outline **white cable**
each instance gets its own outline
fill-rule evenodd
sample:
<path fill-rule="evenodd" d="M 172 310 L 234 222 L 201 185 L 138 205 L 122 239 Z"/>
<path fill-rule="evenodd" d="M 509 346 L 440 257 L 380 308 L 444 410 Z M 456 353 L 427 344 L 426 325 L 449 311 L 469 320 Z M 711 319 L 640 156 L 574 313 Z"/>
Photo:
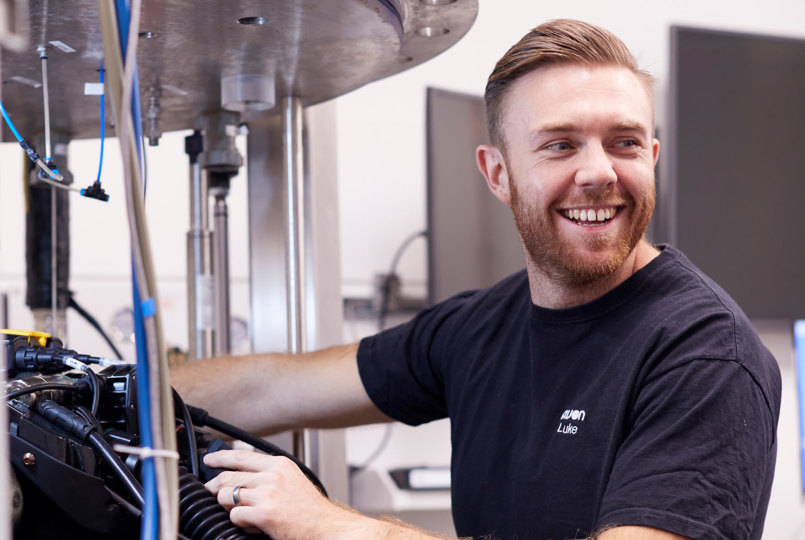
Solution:
<path fill-rule="evenodd" d="M 73 192 L 81 193 L 81 189 L 73 187 L 69 185 L 58 182 L 49 178 L 39 176 L 38 179 L 54 187 L 70 191 L 75 191 Z"/>
<path fill-rule="evenodd" d="M 112 446 L 116 452 L 130 454 L 139 456 L 144 459 L 155 457 L 163 458 L 178 461 L 180 457 L 178 452 L 174 451 L 158 449 L 146 447 L 137 447 L 120 444 L 116 444 Z"/>
<path fill-rule="evenodd" d="M 172 396 L 168 391 L 166 399 L 167 371 L 166 348 L 163 341 L 158 309 L 154 309 L 154 315 L 145 319 L 149 364 L 149 378 L 151 382 L 151 408 L 154 448 L 175 449 L 175 432 L 173 428 L 173 415 Z M 173 501 L 178 490 L 178 476 L 165 461 L 155 460 L 160 522 L 160 537 L 165 540 L 174 538 L 178 529 L 178 501 Z M 141 264 L 138 282 L 142 299 L 154 299 L 154 305 L 158 307 L 156 282 L 154 275 L 143 203 L 141 197 L 132 197 L 132 213 L 135 217 L 133 228 L 137 233 L 138 259 Z M 137 63 L 136 52 L 138 41 L 141 0 L 133 0 L 131 4 L 130 22 L 122 91 L 122 111 L 129 116 L 131 122 L 141 121 L 132 117 L 131 108 L 134 90 L 134 75 Z M 126 151 L 131 170 L 137 172 L 132 185 L 138 196 L 142 193 L 142 159 L 138 149 L 139 140 L 133 137 L 136 130 L 128 128 L 124 133 L 125 140 L 121 140 L 121 145 Z"/>
<path fill-rule="evenodd" d="M 159 306 L 142 199 L 141 174 L 133 122 L 140 120 L 132 118 L 131 107 L 139 23 L 140 1 L 134 0 L 131 5 L 131 20 L 125 69 L 120 53 L 119 40 L 116 17 L 109 2 L 98 0 L 103 33 L 105 55 L 110 93 L 116 115 L 116 122 L 124 164 L 124 177 L 134 271 L 141 299 L 152 300 L 155 307 Z M 176 447 L 172 400 L 168 380 L 167 353 L 162 334 L 162 324 L 159 309 L 154 309 L 153 314 L 145 319 L 146 331 L 146 346 L 149 359 L 148 366 L 151 389 L 149 400 L 152 404 L 153 447 L 158 450 L 173 451 Z M 154 460 L 157 484 L 157 495 L 159 507 L 159 535 L 162 540 L 175 540 L 178 529 L 178 473 L 174 463 L 158 458 Z"/>

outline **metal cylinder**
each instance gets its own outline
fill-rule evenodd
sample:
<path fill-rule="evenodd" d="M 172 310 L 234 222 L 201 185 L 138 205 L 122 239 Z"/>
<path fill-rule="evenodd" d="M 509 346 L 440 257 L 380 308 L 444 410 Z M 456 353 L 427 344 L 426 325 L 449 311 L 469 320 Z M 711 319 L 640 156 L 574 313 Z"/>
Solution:
<path fill-rule="evenodd" d="M 209 230 L 207 196 L 207 184 L 206 177 L 198 161 L 198 156 L 203 148 L 203 138 L 198 131 L 186 138 L 186 151 L 190 158 L 190 228 L 187 234 L 187 270 L 188 310 L 188 356 L 192 359 L 202 359 L 213 355 L 214 303 L 211 250 L 212 234 Z"/>
<path fill-rule="evenodd" d="M 283 100 L 283 168 L 286 196 L 287 225 L 286 234 L 288 313 L 288 348 L 290 353 L 295 354 L 305 352 L 306 348 L 305 321 L 305 289 L 304 285 L 305 271 L 305 247 L 304 181 L 302 135 L 303 121 L 301 99 L 296 97 L 288 97 Z"/>
<path fill-rule="evenodd" d="M 297 354 L 305 352 L 307 348 L 305 306 L 305 256 L 304 167 L 303 142 L 303 112 L 301 99 L 297 97 L 288 97 L 283 100 L 283 171 L 286 196 L 287 234 L 286 241 L 288 320 L 288 349 L 291 354 Z M 299 430 L 292 433 L 292 452 L 300 459 L 307 463 L 310 459 L 304 430 Z"/>
<path fill-rule="evenodd" d="M 213 266 L 214 286 L 215 294 L 214 298 L 215 308 L 215 355 L 229 354 L 231 350 L 230 325 L 230 297 L 229 274 L 228 237 L 228 210 L 226 198 L 228 191 L 218 188 L 210 194 L 214 196 L 214 209 L 213 213 L 214 221 Z"/>

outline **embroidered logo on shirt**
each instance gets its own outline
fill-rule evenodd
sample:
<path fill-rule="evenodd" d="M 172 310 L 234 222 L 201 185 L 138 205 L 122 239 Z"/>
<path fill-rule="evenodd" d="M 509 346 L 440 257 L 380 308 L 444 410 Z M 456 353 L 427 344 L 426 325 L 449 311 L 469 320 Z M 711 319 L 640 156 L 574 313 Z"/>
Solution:
<path fill-rule="evenodd" d="M 557 433 L 569 435 L 573 435 L 577 434 L 580 428 L 580 423 L 585 421 L 586 414 L 585 410 L 569 409 L 564 411 L 560 419 L 559 425 L 557 429 Z"/>

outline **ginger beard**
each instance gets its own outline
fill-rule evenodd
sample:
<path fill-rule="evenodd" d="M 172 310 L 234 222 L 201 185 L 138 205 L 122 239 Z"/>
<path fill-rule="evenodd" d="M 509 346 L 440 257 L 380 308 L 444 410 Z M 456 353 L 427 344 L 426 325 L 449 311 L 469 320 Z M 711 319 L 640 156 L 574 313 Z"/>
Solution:
<path fill-rule="evenodd" d="M 611 275 L 622 266 L 645 233 L 655 207 L 656 191 L 653 181 L 639 202 L 627 193 L 621 196 L 612 190 L 602 193 L 588 195 L 585 203 L 591 205 L 599 204 L 616 198 L 626 203 L 619 210 L 620 217 L 628 219 L 626 228 L 615 237 L 610 233 L 585 236 L 583 249 L 596 255 L 592 257 L 577 252 L 575 247 L 563 237 L 556 224 L 557 211 L 550 207 L 546 210 L 535 204 L 530 204 L 521 195 L 517 187 L 518 183 L 514 177 L 510 177 L 511 210 L 523 244 L 532 263 L 550 279 L 568 286 L 584 286 Z"/>

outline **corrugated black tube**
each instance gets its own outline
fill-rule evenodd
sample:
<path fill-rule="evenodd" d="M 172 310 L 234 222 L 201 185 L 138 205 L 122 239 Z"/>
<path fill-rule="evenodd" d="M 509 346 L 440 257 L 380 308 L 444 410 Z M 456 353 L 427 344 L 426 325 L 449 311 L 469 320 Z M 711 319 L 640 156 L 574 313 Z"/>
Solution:
<path fill-rule="evenodd" d="M 201 482 L 184 467 L 180 465 L 179 472 L 180 531 L 193 540 L 249 540 L 251 537 L 230 522 L 227 511 L 220 505 L 215 497 L 204 486 Z"/>

